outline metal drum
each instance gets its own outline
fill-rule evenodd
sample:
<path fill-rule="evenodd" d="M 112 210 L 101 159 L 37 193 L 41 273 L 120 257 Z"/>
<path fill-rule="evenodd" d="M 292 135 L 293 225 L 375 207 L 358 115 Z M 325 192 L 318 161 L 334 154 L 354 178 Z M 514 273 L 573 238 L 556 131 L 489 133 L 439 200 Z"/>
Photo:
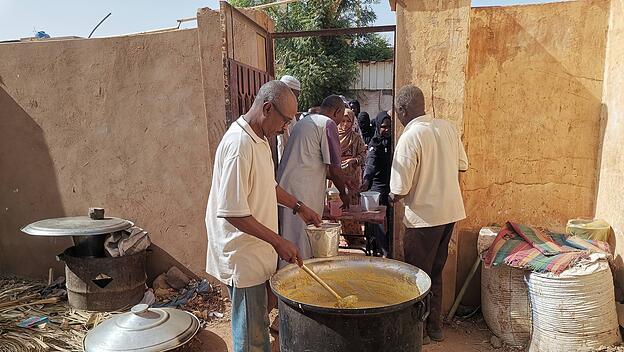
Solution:
<path fill-rule="evenodd" d="M 358 351 L 382 352 L 421 351 L 423 322 L 428 315 L 428 295 L 431 284 L 430 278 L 421 270 L 408 264 L 383 258 L 338 256 L 340 257 L 305 260 L 305 264 L 322 278 L 342 296 L 356 294 L 364 306 L 352 308 L 337 308 L 327 304 L 322 297 L 332 300 L 328 293 L 317 290 L 320 286 L 307 277 L 305 273 L 295 265 L 290 265 L 282 269 L 271 278 L 270 283 L 273 290 L 279 299 L 280 337 L 280 351 L 285 352 L 335 352 Z M 377 299 L 383 303 L 366 305 L 366 301 L 372 301 Z M 310 295 L 305 295 L 309 289 Z"/>
<path fill-rule="evenodd" d="M 57 257 L 66 263 L 66 283 L 69 303 L 73 308 L 98 311 L 113 311 L 132 306 L 140 302 L 144 294 L 146 278 L 145 270 L 146 266 L 146 251 L 142 251 L 132 255 L 117 257 L 108 257 L 96 258 L 75 256 L 74 247 L 70 247 Z"/>
<path fill-rule="evenodd" d="M 41 220 L 23 227 L 21 231 L 32 236 L 49 236 L 53 237 L 72 236 L 75 245 L 57 256 L 58 259 L 64 261 L 66 265 L 66 283 L 68 294 L 68 301 L 71 306 L 79 309 L 99 311 L 112 311 L 134 305 L 142 299 L 145 290 L 146 274 L 146 252 L 144 251 L 131 255 L 116 257 L 107 257 L 104 245 L 106 239 L 109 234 L 129 229 L 133 226 L 133 222 L 123 219 L 104 216 L 104 208 L 89 208 L 88 216 L 67 217 Z"/>

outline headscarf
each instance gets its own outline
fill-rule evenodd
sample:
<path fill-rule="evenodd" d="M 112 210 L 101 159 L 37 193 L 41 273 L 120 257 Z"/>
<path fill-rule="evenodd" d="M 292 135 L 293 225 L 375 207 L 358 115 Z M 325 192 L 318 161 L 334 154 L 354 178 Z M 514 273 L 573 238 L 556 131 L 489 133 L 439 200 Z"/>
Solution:
<path fill-rule="evenodd" d="M 359 115 L 360 111 L 361 113 L 361 108 L 360 104 L 358 100 L 353 100 L 348 103 L 348 107 L 352 110 Z"/>
<path fill-rule="evenodd" d="M 371 183 L 371 190 L 381 192 L 382 195 L 387 195 L 390 191 L 389 186 L 392 167 L 392 144 L 390 134 L 386 137 L 382 136 L 379 132 L 380 127 L 387 118 L 390 122 L 391 119 L 387 112 L 381 111 L 374 120 L 375 124 L 375 135 L 371 140 L 369 145 L 365 172 L 363 177 Z"/>
<path fill-rule="evenodd" d="M 344 119 L 351 119 L 351 127 L 346 129 L 345 130 L 342 123 L 338 125 L 338 131 L 341 149 L 343 155 L 351 149 L 357 138 L 361 138 L 357 130 L 355 122 L 355 115 L 352 110 L 347 108 L 344 114 Z"/>
<path fill-rule="evenodd" d="M 390 143 L 391 139 L 390 135 L 385 137 L 381 135 L 379 131 L 383 121 L 387 119 L 391 121 L 391 117 L 389 115 L 387 111 L 380 111 L 374 120 L 374 136 L 371 141 L 371 145 L 375 144 L 378 145 L 382 144 L 387 147 Z"/>
<path fill-rule="evenodd" d="M 374 135 L 374 131 L 372 127 L 371 128 L 371 123 L 369 115 L 367 112 L 361 112 L 358 116 L 358 125 L 362 135 L 365 144 L 369 144 L 370 140 L 373 136 Z"/>

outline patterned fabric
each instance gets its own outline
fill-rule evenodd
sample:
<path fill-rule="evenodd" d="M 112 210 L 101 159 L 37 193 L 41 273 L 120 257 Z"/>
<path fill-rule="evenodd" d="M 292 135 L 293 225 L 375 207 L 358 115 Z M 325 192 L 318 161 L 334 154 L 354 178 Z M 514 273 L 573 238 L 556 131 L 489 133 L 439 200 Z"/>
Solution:
<path fill-rule="evenodd" d="M 346 160 L 353 158 L 357 159 L 357 164 L 362 165 L 366 158 L 367 147 L 366 146 L 359 131 L 358 125 L 354 123 L 355 117 L 353 113 L 350 109 L 346 109 L 345 112 L 343 121 L 338 126 L 338 132 L 341 150 L 341 158 L 343 162 Z"/>
<path fill-rule="evenodd" d="M 591 253 L 600 253 L 609 254 L 609 247 L 607 242 L 586 240 L 576 236 L 569 237 L 564 234 L 556 233 L 511 222 L 507 222 L 498 234 L 491 246 L 484 254 L 483 260 L 487 267 L 503 264 L 518 268 L 528 269 L 539 272 L 550 272 L 559 274 L 583 259 L 588 258 Z"/>
<path fill-rule="evenodd" d="M 349 235 L 358 235 L 363 236 L 361 223 L 358 222 L 352 219 L 344 219 L 340 221 L 342 228 L 342 233 Z M 362 237 L 348 236 L 344 236 L 347 244 L 350 246 L 361 246 L 365 245 L 365 239 Z"/>
<path fill-rule="evenodd" d="M 342 234 L 358 235 L 362 235 L 362 225 L 358 221 L 351 219 L 341 219 L 340 222 L 342 226 Z"/>

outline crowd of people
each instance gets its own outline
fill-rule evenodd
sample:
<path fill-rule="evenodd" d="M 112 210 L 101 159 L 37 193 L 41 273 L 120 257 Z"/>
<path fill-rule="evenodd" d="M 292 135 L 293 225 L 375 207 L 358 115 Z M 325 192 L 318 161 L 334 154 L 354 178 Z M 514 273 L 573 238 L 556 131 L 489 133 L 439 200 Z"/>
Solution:
<path fill-rule="evenodd" d="M 291 76 L 283 76 L 280 81 L 269 81 L 261 87 L 249 111 L 231 125 L 217 148 L 206 216 L 208 243 L 206 271 L 227 286 L 231 296 L 234 351 L 269 351 L 268 314 L 277 304 L 267 284 L 270 277 L 280 267 L 312 258 L 312 252 L 304 228 L 310 224 L 321 225 L 328 179 L 338 191 L 344 208 L 356 204 L 358 192 L 372 190 L 380 193 L 380 204 L 387 206 L 387 223 L 391 224 L 391 210 L 393 202 L 402 201 L 405 207 L 403 224 L 405 228 L 404 255 L 407 262 L 425 271 L 432 279 L 430 306 L 431 312 L 426 323 L 425 339 L 440 341 L 444 338 L 441 324 L 442 272 L 454 223 L 465 216 L 458 179 L 458 172 L 467 170 L 467 158 L 458 134 L 451 122 L 426 115 L 423 92 L 411 84 L 397 92 L 394 115 L 406 127 L 393 151 L 391 113 L 382 110 L 372 121 L 367 113 L 360 111 L 360 103 L 332 94 L 304 114 L 297 113 L 297 101 L 301 88 L 299 81 Z M 370 225 L 366 230 L 375 243 L 377 255 L 389 256 L 389 229 L 383 225 Z M 278 164 L 276 173 L 268 139 L 278 136 Z M 359 224 L 344 222 L 345 231 L 359 231 Z"/>
<path fill-rule="evenodd" d="M 359 192 L 370 190 L 380 192 L 380 204 L 386 206 L 387 219 L 391 219 L 392 209 L 388 201 L 390 173 L 389 168 L 392 159 L 391 148 L 391 119 L 388 111 L 381 111 L 372 122 L 368 113 L 362 110 L 359 101 L 355 100 L 348 101 L 344 96 L 327 97 L 338 106 L 344 105 L 342 116 L 337 116 L 338 111 L 328 111 L 324 104 L 311 107 L 307 112 L 298 114 L 288 126 L 277 136 L 279 164 L 277 178 L 281 185 L 303 200 L 312 197 L 322 196 L 317 187 L 310 187 L 306 181 L 309 173 L 313 174 L 310 179 L 317 181 L 315 177 L 325 175 L 310 168 L 299 169 L 298 166 L 310 162 L 306 158 L 311 156 L 302 154 L 301 148 L 308 148 L 310 143 L 320 143 L 322 153 L 328 142 L 330 152 L 338 153 L 336 138 L 339 143 L 340 156 L 334 155 L 334 164 L 329 164 L 328 188 L 334 186 L 339 189 L 344 208 L 359 204 Z M 367 224 L 364 230 L 369 241 L 368 246 L 376 256 L 389 256 L 389 246 L 388 233 L 390 229 L 390 221 L 385 225 L 377 225 Z M 294 132 L 299 121 L 304 121 L 304 125 L 309 124 L 309 119 L 317 120 L 321 117 L 315 115 L 330 117 L 337 127 L 337 135 L 332 125 L 320 126 L 326 130 L 316 132 L 324 134 L 326 139 L 308 141 L 310 136 L 302 137 L 306 133 L 311 133 L 314 129 L 301 127 L 307 132 Z M 356 236 L 345 236 L 348 243 L 356 246 L 362 234 L 362 225 L 354 220 L 341 220 L 343 233 Z M 295 229 L 290 222 L 297 218 L 287 215 L 282 208 L 279 216 L 281 224 L 280 234 L 300 233 L 305 228 L 297 219 Z M 294 76 L 284 75 L 280 81 L 286 84 L 298 98 L 301 84 Z M 297 238 L 299 247 L 305 253 L 311 252 L 306 239 Z M 291 145 L 290 152 L 285 152 L 290 140 L 295 140 Z M 324 167 L 317 163 L 317 168 Z M 311 195 L 304 194 L 307 190 Z"/>

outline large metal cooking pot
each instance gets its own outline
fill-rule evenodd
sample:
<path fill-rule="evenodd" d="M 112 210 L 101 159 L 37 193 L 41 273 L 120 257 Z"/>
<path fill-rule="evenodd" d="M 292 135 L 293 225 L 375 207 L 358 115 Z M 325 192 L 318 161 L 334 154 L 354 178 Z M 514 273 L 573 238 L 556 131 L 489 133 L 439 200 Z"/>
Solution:
<path fill-rule="evenodd" d="M 316 351 L 321 352 L 368 351 L 380 352 L 421 351 L 423 322 L 428 315 L 428 295 L 431 284 L 430 278 L 424 271 L 405 263 L 383 258 L 352 256 L 340 256 L 336 257 L 305 260 L 306 265 L 324 279 L 343 296 L 356 294 L 362 304 L 379 298 L 380 304 L 365 308 L 336 308 L 327 303 L 332 299 L 296 265 L 290 265 L 277 272 L 270 280 L 271 287 L 279 299 L 280 335 L 280 348 L 282 352 Z"/>

